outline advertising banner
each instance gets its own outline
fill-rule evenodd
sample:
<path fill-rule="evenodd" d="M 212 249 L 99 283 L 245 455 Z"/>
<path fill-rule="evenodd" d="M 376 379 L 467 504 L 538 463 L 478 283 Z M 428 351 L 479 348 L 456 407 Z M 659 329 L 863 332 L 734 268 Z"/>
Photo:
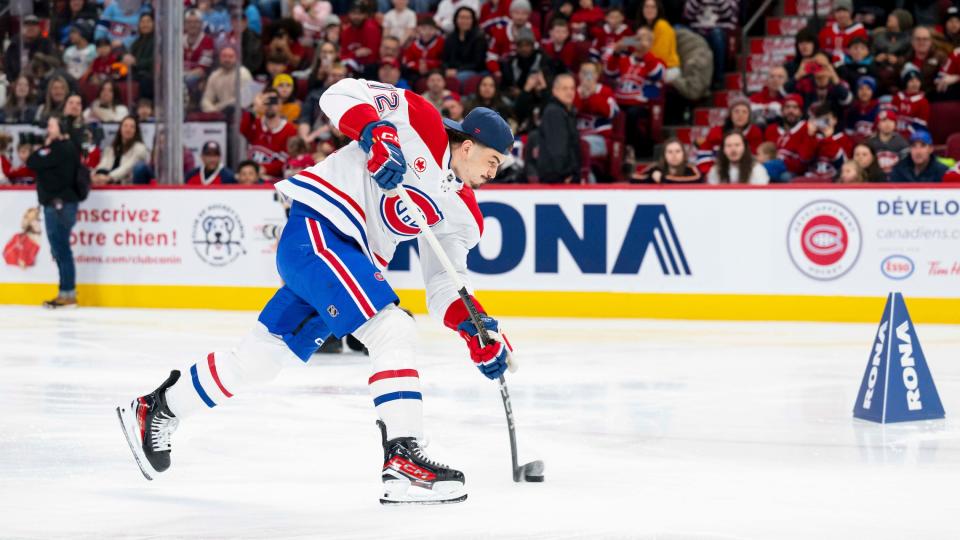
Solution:
<path fill-rule="evenodd" d="M 960 321 L 960 189 L 800 189 L 789 187 L 757 189 L 482 189 L 476 193 L 485 220 L 482 241 L 467 257 L 472 286 L 516 314 L 543 314 L 548 308 L 559 315 L 656 316 L 805 319 L 872 320 L 889 292 L 902 292 L 918 320 Z M 271 189 L 96 189 L 81 207 L 73 237 L 79 284 L 276 288 L 279 284 L 274 262 L 275 244 L 286 218 Z M 56 273 L 35 205 L 35 193 L 23 190 L 0 191 L 0 237 L 16 254 L 31 254 L 13 239 L 32 238 L 38 246 L 33 266 L 11 255 L 0 269 L 0 284 L 55 283 Z M 398 245 L 386 276 L 398 292 L 423 290 L 415 241 Z"/>

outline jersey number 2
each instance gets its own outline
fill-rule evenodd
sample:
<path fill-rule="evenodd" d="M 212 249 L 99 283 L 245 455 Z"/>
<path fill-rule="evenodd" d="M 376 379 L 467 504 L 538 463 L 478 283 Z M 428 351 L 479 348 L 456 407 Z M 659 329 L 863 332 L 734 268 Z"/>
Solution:
<path fill-rule="evenodd" d="M 382 113 L 387 110 L 396 110 L 399 105 L 399 96 L 397 92 L 391 92 L 388 94 L 379 94 L 374 97 L 375 104 L 379 112 Z"/>

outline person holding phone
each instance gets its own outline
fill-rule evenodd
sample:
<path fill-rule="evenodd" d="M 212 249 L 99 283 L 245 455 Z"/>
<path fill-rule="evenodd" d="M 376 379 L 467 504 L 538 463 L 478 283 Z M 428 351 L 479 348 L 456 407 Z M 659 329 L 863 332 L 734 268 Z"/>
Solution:
<path fill-rule="evenodd" d="M 59 290 L 56 298 L 44 302 L 43 306 L 51 309 L 76 307 L 75 268 L 70 243 L 71 231 L 76 222 L 76 217 L 80 196 L 77 185 L 77 170 L 80 166 L 79 145 L 70 140 L 64 121 L 53 116 L 47 120 L 47 131 L 44 145 L 31 154 L 26 165 L 37 174 L 36 184 L 39 204 L 44 208 L 44 226 L 59 273 Z"/>
<path fill-rule="evenodd" d="M 297 128 L 280 113 L 280 98 L 276 89 L 268 88 L 254 98 L 253 112 L 244 111 L 241 121 L 240 131 L 249 143 L 248 158 L 261 165 L 263 175 L 277 180 L 283 176 L 283 168 L 287 158 L 287 141 L 292 137 L 297 135 Z"/>

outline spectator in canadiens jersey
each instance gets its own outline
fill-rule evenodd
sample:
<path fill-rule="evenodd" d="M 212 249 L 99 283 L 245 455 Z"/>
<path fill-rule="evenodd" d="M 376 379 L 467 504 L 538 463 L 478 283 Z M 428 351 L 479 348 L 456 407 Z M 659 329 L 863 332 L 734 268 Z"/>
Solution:
<path fill-rule="evenodd" d="M 428 14 L 423 14 L 418 18 L 417 37 L 404 51 L 402 62 L 407 69 L 422 76 L 441 67 L 444 47 L 444 39 L 440 34 L 440 30 L 433 18 Z"/>
<path fill-rule="evenodd" d="M 254 98 L 254 113 L 244 111 L 241 122 L 240 130 L 249 143 L 248 154 L 250 159 L 261 165 L 263 175 L 275 180 L 282 176 L 284 165 L 287 159 L 287 142 L 290 137 L 296 136 L 297 130 L 280 112 L 280 99 L 275 89 L 269 88 Z"/>
<path fill-rule="evenodd" d="M 580 65 L 579 76 L 579 84 L 575 98 L 574 105 L 577 115 L 577 125 L 581 138 L 589 144 L 591 158 L 603 158 L 608 156 L 612 146 L 613 120 L 619 111 L 611 88 L 601 83 L 599 79 L 601 73 L 599 64 L 591 61 L 587 61 Z"/>
<path fill-rule="evenodd" d="M 820 47 L 831 55 L 831 60 L 838 61 L 842 59 L 851 42 L 855 38 L 861 38 L 867 40 L 869 36 L 863 25 L 853 20 L 853 5 L 852 0 L 833 0 L 833 14 L 834 22 L 825 26 L 820 32 L 819 37 Z"/>
<path fill-rule="evenodd" d="M 759 146 L 764 141 L 764 134 L 760 127 L 752 122 L 750 102 L 742 95 L 729 102 L 727 117 L 722 125 L 712 127 L 704 140 L 699 146 L 697 154 L 697 168 L 704 174 L 710 171 L 721 151 L 721 146 L 726 133 L 735 132 L 743 134 L 748 146 L 748 152 L 755 154 Z"/>
<path fill-rule="evenodd" d="M 633 35 L 634 31 L 625 21 L 624 13 L 622 8 L 617 6 L 611 6 L 606 12 L 604 25 L 597 26 L 592 29 L 590 54 L 592 58 L 598 61 L 618 42 L 623 39 Z"/>
<path fill-rule="evenodd" d="M 534 45 L 540 42 L 540 31 L 529 22 L 532 9 L 529 0 L 511 0 L 509 15 L 510 20 L 508 24 L 501 26 L 494 26 L 490 30 L 489 48 L 487 52 L 487 70 L 493 73 L 499 72 L 501 60 L 506 59 L 516 51 L 519 36 L 526 34 L 525 30 L 533 34 Z"/>
<path fill-rule="evenodd" d="M 911 65 L 921 73 L 922 88 L 924 92 L 931 93 L 936 90 L 936 80 L 946 59 L 944 55 L 934 47 L 932 31 L 928 27 L 919 26 L 914 29 L 911 41 L 911 49 L 904 61 L 900 66 L 900 74 L 904 73 L 908 65 Z"/>
<path fill-rule="evenodd" d="M 707 176 L 707 184 L 742 184 L 765 185 L 769 183 L 769 177 L 765 168 L 753 158 L 743 134 L 734 131 L 726 134 L 722 142 L 722 150 L 718 156 L 716 164 L 712 167 Z"/>
<path fill-rule="evenodd" d="M 780 179 L 787 180 L 791 177 L 804 175 L 815 156 L 817 146 L 816 133 L 816 126 L 803 119 L 804 102 L 802 97 L 797 94 L 790 94 L 784 99 L 782 125 L 768 125 L 765 135 L 765 140 L 776 143 L 778 157 L 784 161 L 788 174 Z"/>
<path fill-rule="evenodd" d="M 819 104 L 811 113 L 813 117 L 813 123 L 816 127 L 818 141 L 814 164 L 810 172 L 816 176 L 834 179 L 839 175 L 842 164 L 851 157 L 853 148 L 853 141 L 842 129 L 838 129 L 839 120 L 831 107 L 825 104 Z"/>
<path fill-rule="evenodd" d="M 551 20 L 549 27 L 548 37 L 541 42 L 541 49 L 547 57 L 554 61 L 555 64 L 563 66 L 568 70 L 575 71 L 579 69 L 580 61 L 580 56 L 576 46 L 571 38 L 571 28 L 569 22 L 565 19 L 561 17 L 556 17 Z"/>
<path fill-rule="evenodd" d="M 897 131 L 897 113 L 891 109 L 881 109 L 877 117 L 877 131 L 875 135 L 867 140 L 867 144 L 872 148 L 877 157 L 877 163 L 885 175 L 889 175 L 906 152 L 909 144 Z"/>
<path fill-rule="evenodd" d="M 847 108 L 844 123 L 846 133 L 851 136 L 863 140 L 873 135 L 877 116 L 879 112 L 879 102 L 875 98 L 877 90 L 877 82 L 873 77 L 864 76 L 857 81 L 854 87 L 856 91 L 856 100 Z"/>
<path fill-rule="evenodd" d="M 187 173 L 187 179 L 185 183 L 188 185 L 198 185 L 205 186 L 225 184 L 234 184 L 237 182 L 233 172 L 223 163 L 220 145 L 214 141 L 208 141 L 203 146 L 201 152 L 201 165 Z"/>
<path fill-rule="evenodd" d="M 442 62 L 446 77 L 456 77 L 462 83 L 486 70 L 486 61 L 487 41 L 485 35 L 478 25 L 476 15 L 471 8 L 461 7 L 454 14 L 455 29 L 445 37 L 442 55 Z"/>
<path fill-rule="evenodd" d="M 342 60 L 351 60 L 361 68 L 379 61 L 378 51 L 381 40 L 381 30 L 376 21 L 369 17 L 370 7 L 365 0 L 356 0 L 351 6 L 347 15 L 349 23 L 342 28 L 340 36 L 341 56 Z"/>
<path fill-rule="evenodd" d="M 935 84 L 937 92 L 931 96 L 939 100 L 960 100 L 960 66 L 960 45 L 954 45 L 954 49 L 948 57 L 936 79 Z M 960 8 L 951 8 L 958 11 L 957 15 L 948 19 L 960 26 Z"/>
<path fill-rule="evenodd" d="M 714 55 L 714 87 L 719 90 L 723 85 L 723 78 L 726 68 L 729 33 L 737 31 L 740 7 L 740 0 L 686 0 L 684 7 L 684 18 L 688 23 L 691 29 L 699 33 L 707 40 Z"/>
<path fill-rule="evenodd" d="M 184 81 L 190 95 L 190 104 L 199 104 L 200 94 L 204 82 L 214 63 L 215 44 L 212 38 L 203 32 L 203 22 L 201 13 L 195 9 L 190 9 L 184 15 L 184 33 L 183 40 L 184 52 L 183 65 Z"/>
<path fill-rule="evenodd" d="M 898 92 L 894 95 L 891 104 L 898 114 L 898 131 L 907 139 L 916 131 L 927 131 L 930 112 L 930 106 L 925 93 L 921 90 L 921 73 L 910 64 L 906 64 L 902 78 L 904 91 Z"/>
<path fill-rule="evenodd" d="M 894 168 L 890 177 L 890 182 L 941 182 L 948 169 L 945 165 L 939 162 L 933 155 L 933 142 L 929 133 L 925 131 L 917 131 L 911 136 L 908 156 L 900 160 Z"/>
<path fill-rule="evenodd" d="M 654 37 L 651 53 L 662 61 L 667 69 L 665 76 L 667 83 L 679 74 L 680 60 L 677 50 L 677 39 L 675 31 L 665 17 L 662 0 L 644 0 L 639 14 L 640 25 L 648 27 L 652 30 Z"/>
<path fill-rule="evenodd" d="M 627 142 L 634 147 L 635 156 L 648 155 L 651 147 L 649 137 L 650 101 L 661 99 L 665 65 L 649 51 L 653 42 L 653 34 L 649 28 L 640 27 L 634 36 L 622 39 L 608 52 L 604 61 L 606 75 L 616 80 L 614 94 L 618 104 L 626 113 Z"/>
<path fill-rule="evenodd" d="M 594 0 L 578 0 L 578 6 L 569 18 L 572 34 L 577 41 L 585 41 L 591 33 L 592 29 L 601 25 L 604 19 L 605 14 L 602 8 L 596 6 Z"/>
<path fill-rule="evenodd" d="M 576 93 L 574 77 L 566 73 L 555 76 L 552 82 L 551 95 L 544 107 L 538 129 L 538 154 L 535 167 L 541 183 L 580 183 L 580 165 L 579 136 L 576 125 L 576 115 L 573 105 Z"/>
<path fill-rule="evenodd" d="M 680 184 L 703 183 L 704 179 L 697 169 L 690 165 L 686 147 L 679 139 L 671 138 L 665 141 L 660 157 L 656 163 L 641 170 L 635 170 L 631 178 L 631 182 L 638 182 L 664 184 Z"/>
<path fill-rule="evenodd" d="M 760 123 L 767 125 L 779 123 L 781 119 L 783 101 L 787 94 L 786 85 L 788 78 L 787 70 L 782 66 L 778 65 L 769 68 L 766 85 L 761 90 L 750 95 L 750 106 L 754 116 Z"/>

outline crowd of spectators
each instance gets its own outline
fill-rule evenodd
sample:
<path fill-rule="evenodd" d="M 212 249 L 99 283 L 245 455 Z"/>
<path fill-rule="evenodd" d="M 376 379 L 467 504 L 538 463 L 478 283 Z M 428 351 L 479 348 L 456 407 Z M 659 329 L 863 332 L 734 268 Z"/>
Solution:
<path fill-rule="evenodd" d="M 948 168 L 935 154 L 928 126 L 931 101 L 960 99 L 960 10 L 954 6 L 932 21 L 930 11 L 883 10 L 881 3 L 859 2 L 857 13 L 849 0 L 834 0 L 832 13 L 816 34 L 811 25 L 797 34 L 795 55 L 784 65 L 769 69 L 766 86 L 752 95 L 730 95 L 726 119 L 690 146 L 665 136 L 654 119 L 668 103 L 704 104 L 712 91 L 723 90 L 726 71 L 736 66 L 734 44 L 749 0 L 690 0 L 666 4 L 659 0 L 269 0 L 239 2 L 187 0 L 183 23 L 183 94 L 187 120 L 234 122 L 228 130 L 243 138 L 246 156 L 231 170 L 227 150 L 214 141 L 203 144 L 198 164 L 188 159 L 183 182 L 200 185 L 271 182 L 314 164 L 348 142 L 318 107 L 318 99 L 329 86 L 346 77 L 374 79 L 421 94 L 445 116 L 459 121 L 476 106 L 492 107 L 509 121 L 517 136 L 512 158 L 499 173 L 497 181 L 559 183 L 622 181 L 645 182 L 769 183 L 801 178 L 837 181 L 937 181 L 960 177 L 960 170 Z M 35 3 L 35 14 L 9 20 L 16 31 L 0 36 L 4 50 L 0 86 L 0 122 L 45 125 L 49 117 L 61 118 L 81 147 L 81 163 L 90 170 L 94 185 L 152 182 L 156 150 L 146 144 L 140 124 L 153 121 L 156 0 L 70 0 Z M 0 128 L 0 183 L 30 183 L 33 172 L 22 164 L 41 142 L 32 136 L 13 140 Z M 117 123 L 116 134 L 105 141 L 103 126 Z"/>

